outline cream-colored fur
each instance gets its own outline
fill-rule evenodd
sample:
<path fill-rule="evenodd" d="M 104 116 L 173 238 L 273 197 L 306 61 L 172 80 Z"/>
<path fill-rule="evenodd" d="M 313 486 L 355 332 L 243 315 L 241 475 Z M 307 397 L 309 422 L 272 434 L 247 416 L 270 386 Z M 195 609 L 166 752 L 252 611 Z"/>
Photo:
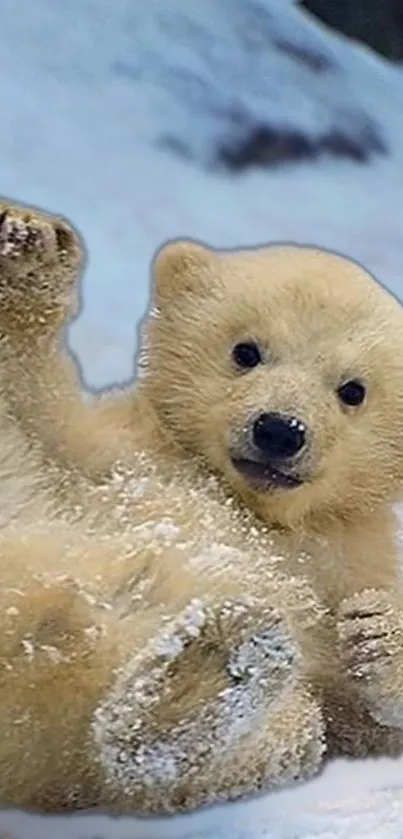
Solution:
<path fill-rule="evenodd" d="M 190 241 L 165 246 L 155 260 L 152 308 L 145 322 L 141 374 L 133 390 L 82 400 L 77 372 L 63 351 L 63 324 L 75 310 L 76 280 L 83 254 L 78 238 L 66 222 L 25 208 L 0 206 L 0 616 L 0 802 L 50 811 L 95 805 L 121 812 L 159 812 L 190 808 L 311 777 L 333 755 L 397 754 L 403 749 L 403 619 L 393 503 L 402 496 L 403 464 L 403 312 L 398 303 L 358 267 L 337 256 L 307 248 L 281 247 L 218 253 Z M 292 489 L 258 488 L 236 470 L 230 453 L 250 451 L 250 422 L 261 411 L 289 412 L 306 424 L 310 441 L 297 462 L 301 485 Z M 360 377 L 367 384 L 367 397 L 363 406 L 346 410 L 335 392 L 343 379 Z M 237 370 L 230 353 L 237 342 L 254 339 L 260 345 L 263 363 L 248 371 Z"/>

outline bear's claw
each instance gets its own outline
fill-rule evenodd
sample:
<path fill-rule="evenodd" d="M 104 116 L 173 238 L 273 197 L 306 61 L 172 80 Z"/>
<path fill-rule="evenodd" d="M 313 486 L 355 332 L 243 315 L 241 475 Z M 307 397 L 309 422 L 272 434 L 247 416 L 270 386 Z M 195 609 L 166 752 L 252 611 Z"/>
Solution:
<path fill-rule="evenodd" d="M 403 729 L 403 614 L 390 592 L 381 590 L 365 590 L 354 595 L 341 604 L 338 617 L 338 626 L 339 642 L 348 673 L 371 715 L 382 725 Z"/>
<path fill-rule="evenodd" d="M 388 665 L 393 657 L 396 647 L 401 650 L 402 628 L 401 618 L 396 612 L 387 592 L 369 590 L 355 595 L 342 603 L 338 614 L 338 631 L 343 657 L 347 665 L 351 677 L 359 680 L 374 679 L 380 669 Z"/>

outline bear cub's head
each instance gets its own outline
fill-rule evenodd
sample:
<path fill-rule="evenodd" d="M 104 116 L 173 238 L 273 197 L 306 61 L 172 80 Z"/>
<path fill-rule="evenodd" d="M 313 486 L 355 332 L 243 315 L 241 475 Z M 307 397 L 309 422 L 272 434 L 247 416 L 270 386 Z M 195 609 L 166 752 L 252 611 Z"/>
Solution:
<path fill-rule="evenodd" d="M 190 240 L 166 244 L 157 255 L 154 265 L 154 288 L 151 312 L 146 322 L 145 390 L 165 428 L 183 448 L 200 457 L 211 471 L 221 475 L 231 488 L 273 521 L 299 520 L 312 513 L 347 516 L 374 511 L 378 504 L 397 498 L 403 485 L 403 310 L 398 301 L 359 266 L 337 255 L 308 247 L 282 246 L 217 252 Z"/>

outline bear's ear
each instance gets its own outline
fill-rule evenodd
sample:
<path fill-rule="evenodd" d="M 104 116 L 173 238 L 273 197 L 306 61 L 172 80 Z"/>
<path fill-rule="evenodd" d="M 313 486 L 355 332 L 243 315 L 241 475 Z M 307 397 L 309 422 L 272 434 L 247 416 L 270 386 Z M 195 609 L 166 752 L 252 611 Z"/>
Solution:
<path fill-rule="evenodd" d="M 196 293 L 206 289 L 211 283 L 211 276 L 209 271 L 213 258 L 213 252 L 203 245 L 190 240 L 179 240 L 166 243 L 155 255 L 153 263 L 153 281 L 155 302 L 172 299 L 177 293 L 190 292 Z"/>

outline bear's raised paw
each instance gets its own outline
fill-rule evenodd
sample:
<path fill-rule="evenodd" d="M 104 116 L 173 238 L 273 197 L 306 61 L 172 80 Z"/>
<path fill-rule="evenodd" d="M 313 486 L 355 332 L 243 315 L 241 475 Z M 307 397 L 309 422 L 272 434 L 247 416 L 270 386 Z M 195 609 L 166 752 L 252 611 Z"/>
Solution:
<path fill-rule="evenodd" d="M 56 325 L 72 311 L 72 297 L 83 256 L 83 247 L 77 234 L 63 219 L 8 203 L 0 202 L 0 267 L 1 327 L 11 333 L 15 327 L 32 333 L 39 323 L 42 330 L 46 328 L 46 323 L 51 322 Z"/>
<path fill-rule="evenodd" d="M 0 256 L 2 260 L 11 259 L 25 258 L 31 261 L 40 258 L 44 261 L 65 260 L 75 252 L 79 244 L 77 234 L 63 219 L 23 208 L 19 208 L 12 204 L 5 204 L 0 202 Z"/>

